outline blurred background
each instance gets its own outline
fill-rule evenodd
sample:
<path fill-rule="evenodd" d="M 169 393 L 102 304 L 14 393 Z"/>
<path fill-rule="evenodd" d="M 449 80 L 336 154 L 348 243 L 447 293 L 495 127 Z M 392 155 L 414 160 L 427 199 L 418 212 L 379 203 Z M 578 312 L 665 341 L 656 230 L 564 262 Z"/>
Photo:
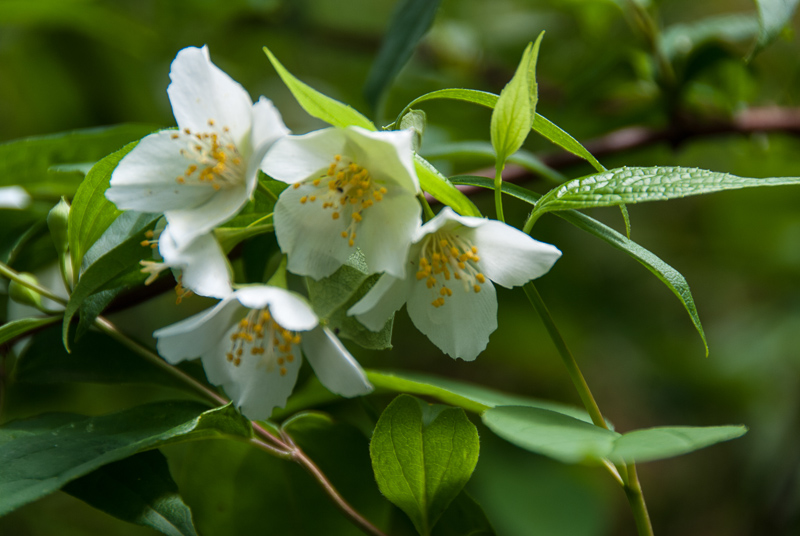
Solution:
<path fill-rule="evenodd" d="M 362 90 L 396 3 L 389 0 L 108 0 L 1 0 L 0 5 L 0 141 L 87 127 L 131 123 L 166 127 L 174 124 L 166 94 L 170 62 L 181 47 L 208 45 L 214 62 L 256 96 L 272 98 L 295 134 L 323 126 L 302 112 L 261 51 L 265 44 L 300 80 L 388 125 L 412 98 L 436 89 L 462 87 L 499 92 L 512 75 L 525 45 L 545 29 L 537 71 L 540 99 L 536 110 L 591 147 L 601 147 L 605 167 L 671 165 L 692 166 L 752 177 L 800 176 L 798 102 L 800 98 L 800 44 L 790 28 L 747 63 L 759 28 L 754 5 L 750 0 L 678 0 L 646 2 L 660 32 L 661 62 L 624 0 L 443 0 L 431 30 L 375 110 L 368 105 Z M 660 425 L 746 424 L 751 429 L 745 437 L 683 457 L 642 465 L 640 477 L 658 535 L 800 535 L 800 245 L 800 189 L 781 186 L 629 207 L 633 239 L 682 272 L 691 286 L 710 347 L 709 357 L 681 304 L 665 286 L 631 258 L 551 215 L 538 221 L 533 236 L 559 246 L 564 257 L 537 284 L 583 371 L 603 412 L 621 431 Z M 479 466 L 468 487 L 501 535 L 605 536 L 635 534 L 625 497 L 601 469 L 567 466 L 514 448 L 480 427 L 482 448 Z M 379 353 L 362 351 L 347 343 L 366 367 L 423 371 L 476 382 L 509 392 L 580 404 L 543 325 L 520 292 L 499 290 L 500 326 L 485 352 L 473 363 L 451 361 L 414 330 L 404 311 L 396 318 L 393 350 Z M 2 536 L 149 534 L 148 529 L 127 526 L 60 492 L 0 519 Z M 141 402 L 143 386 L 21 386 L 6 399 L 10 417 L 56 408 L 100 413 Z M 429 118 L 421 153 L 446 154 L 454 141 L 488 141 L 490 111 L 464 103 L 439 101 L 421 105 Z M 3 247 L 56 203 L 45 191 L 25 214 L 0 209 Z M 492 159 L 433 159 L 445 174 L 472 173 L 493 164 Z M 524 170 L 509 170 L 526 186 L 543 193 L 553 184 Z M 589 215 L 625 232 L 618 209 L 592 210 Z M 568 179 L 591 173 L 590 166 L 549 160 Z M 533 133 L 525 149 L 548 158 L 557 149 Z M 521 227 L 528 208 L 509 200 L 506 209 L 508 222 Z M 608 133 L 635 126 L 631 143 L 609 143 Z M 486 214 L 493 214 L 491 194 L 472 197 Z"/>

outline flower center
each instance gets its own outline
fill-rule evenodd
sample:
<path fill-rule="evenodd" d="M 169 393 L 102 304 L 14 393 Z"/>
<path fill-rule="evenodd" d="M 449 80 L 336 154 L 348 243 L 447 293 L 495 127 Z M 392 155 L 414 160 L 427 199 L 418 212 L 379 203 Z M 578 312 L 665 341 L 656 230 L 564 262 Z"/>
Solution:
<path fill-rule="evenodd" d="M 294 353 L 301 340 L 301 336 L 283 328 L 271 316 L 267 307 L 256 310 L 252 308 L 244 319 L 239 321 L 237 329 L 231 336 L 231 347 L 226 356 L 227 360 L 235 366 L 239 366 L 244 355 L 259 356 L 259 362 L 256 366 L 265 366 L 267 371 L 271 372 L 277 368 L 281 376 L 287 375 L 286 364 L 295 361 Z"/>
<path fill-rule="evenodd" d="M 175 179 L 178 184 L 189 185 L 209 185 L 217 190 L 244 183 L 245 174 L 244 161 L 230 135 L 228 127 L 223 127 L 221 132 L 193 132 L 187 128 L 172 134 L 171 138 L 185 140 L 186 147 L 180 149 L 180 154 L 190 162 L 183 174 Z M 214 120 L 209 120 L 209 127 L 214 127 Z"/>
<path fill-rule="evenodd" d="M 457 235 L 440 231 L 427 236 L 424 241 L 420 252 L 419 263 L 419 269 L 416 274 L 416 279 L 420 281 L 424 280 L 428 289 L 432 289 L 436 297 L 431 303 L 435 308 L 443 306 L 446 298 L 452 296 L 453 291 L 449 286 L 451 279 L 461 281 L 464 291 L 477 293 L 481 291 L 481 285 L 486 282 L 485 276 L 478 270 L 477 263 L 480 259 L 478 255 L 478 248 L 468 240 Z"/>
<path fill-rule="evenodd" d="M 372 177 L 368 170 L 349 160 L 343 159 L 341 155 L 336 155 L 324 175 L 296 183 L 292 186 L 296 189 L 308 184 L 314 187 L 314 192 L 300 198 L 300 204 L 315 203 L 319 198 L 322 210 L 331 210 L 331 219 L 336 220 L 343 218 L 347 225 L 341 233 L 342 238 L 347 239 L 350 247 L 354 246 L 357 234 L 356 229 L 358 224 L 362 221 L 364 212 L 376 203 L 382 201 L 387 192 L 386 188 L 377 183 Z"/>

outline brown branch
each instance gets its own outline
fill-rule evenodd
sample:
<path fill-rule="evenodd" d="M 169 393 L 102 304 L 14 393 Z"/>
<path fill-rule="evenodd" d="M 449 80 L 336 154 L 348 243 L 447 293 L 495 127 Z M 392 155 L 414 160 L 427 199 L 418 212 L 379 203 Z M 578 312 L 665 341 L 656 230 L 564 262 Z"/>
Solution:
<path fill-rule="evenodd" d="M 710 137 L 728 134 L 750 134 L 760 132 L 783 132 L 800 136 L 800 108 L 763 107 L 747 109 L 726 121 L 711 121 L 703 122 L 684 117 L 666 128 L 658 129 L 639 126 L 628 127 L 611 132 L 599 138 L 585 142 L 585 147 L 597 158 L 619 154 L 659 143 L 668 143 L 675 149 L 690 139 Z M 543 163 L 552 168 L 558 170 L 586 162 L 583 159 L 565 151 L 560 151 L 539 156 Z M 510 164 L 505 167 L 503 175 L 504 180 L 517 183 L 532 180 L 537 175 L 518 165 Z M 468 174 L 493 178 L 496 170 L 492 167 L 477 170 Z M 460 190 L 468 196 L 485 189 L 469 186 L 459 186 Z"/>

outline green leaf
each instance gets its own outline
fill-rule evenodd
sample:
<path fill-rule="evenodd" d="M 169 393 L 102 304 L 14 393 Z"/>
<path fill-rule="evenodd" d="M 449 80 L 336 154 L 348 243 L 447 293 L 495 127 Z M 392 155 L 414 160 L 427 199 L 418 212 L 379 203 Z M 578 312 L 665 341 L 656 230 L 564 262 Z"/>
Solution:
<path fill-rule="evenodd" d="M 502 169 L 508 157 L 521 147 L 528 135 L 533 125 L 538 94 L 535 77 L 535 68 L 540 44 L 543 36 L 543 31 L 539 36 L 535 44 L 529 43 L 524 52 L 516 71 L 511 80 L 502 90 L 496 103 L 491 118 L 491 141 L 497 156 L 497 168 Z"/>
<path fill-rule="evenodd" d="M 461 491 L 473 472 L 478 459 L 479 445 L 477 430 L 460 408 L 431 408 L 425 403 L 407 395 L 400 395 L 389 405 L 381 416 L 375 428 L 370 445 L 370 453 L 377 483 L 382 493 L 409 516 L 420 534 L 427 536 L 443 512 Z"/>
<path fill-rule="evenodd" d="M 614 448 L 609 456 L 612 460 L 627 463 L 640 463 L 668 458 L 692 452 L 711 445 L 743 436 L 748 430 L 744 425 L 736 426 L 684 427 L 659 427 L 632 431 L 625 434 L 615 441 Z"/>
<path fill-rule="evenodd" d="M 196 536 L 197 533 L 192 522 L 191 512 L 179 495 L 178 489 L 169 472 L 166 459 L 159 451 L 147 451 L 117 462 L 106 465 L 83 477 L 73 481 L 65 486 L 64 491 L 96 508 L 122 520 L 151 528 L 169 536 Z"/>
<path fill-rule="evenodd" d="M 519 405 L 546 409 L 557 412 L 591 423 L 591 418 L 586 411 L 581 408 L 564 404 L 506 393 L 475 384 L 428 374 L 404 371 L 388 371 L 366 370 L 368 378 L 378 391 L 390 391 L 434 397 L 447 404 L 457 406 L 474 413 L 480 414 L 492 407 L 504 405 Z"/>
<path fill-rule="evenodd" d="M 30 332 L 60 321 L 61 316 L 52 316 L 43 318 L 25 318 L 16 320 L 0 325 L 0 346 L 7 343 Z"/>
<path fill-rule="evenodd" d="M 483 422 L 497 435 L 522 448 L 567 463 L 598 463 L 605 459 L 626 464 L 660 460 L 684 454 L 743 435 L 748 430 L 743 426 L 686 427 L 663 427 L 638 430 L 622 434 L 592 425 L 567 416 L 543 409 L 515 406 L 500 406 L 487 410 L 482 416 Z"/>
<path fill-rule="evenodd" d="M 481 213 L 470 199 L 461 192 L 445 177 L 433 166 L 423 158 L 415 153 L 414 158 L 415 169 L 419 179 L 422 190 L 428 193 L 442 203 L 450 207 L 458 213 L 465 216 L 470 216 L 481 217 Z"/>
<path fill-rule="evenodd" d="M 377 130 L 372 122 L 353 108 L 321 93 L 294 77 L 277 59 L 268 48 L 262 48 L 275 69 L 287 87 L 292 93 L 303 109 L 312 116 L 337 127 L 358 126 L 373 131 Z"/>
<path fill-rule="evenodd" d="M 142 247 L 141 242 L 145 240 L 147 227 L 140 230 L 93 262 L 83 273 L 72 293 L 66 307 L 62 331 L 64 345 L 69 351 L 69 343 L 68 338 L 69 326 L 74 316 L 88 297 L 101 290 L 110 290 L 104 287 L 119 277 L 131 272 L 138 273 L 139 269 L 139 260 L 150 251 Z M 155 216 L 150 221 L 150 225 L 155 221 Z"/>
<path fill-rule="evenodd" d="M 671 25 L 664 30 L 660 37 L 660 46 L 667 58 L 673 61 L 679 57 L 688 55 L 710 42 L 719 41 L 734 43 L 747 41 L 752 42 L 759 33 L 759 22 L 750 14 L 737 13 L 711 16 L 691 22 Z"/>
<path fill-rule="evenodd" d="M 414 135 L 412 139 L 412 148 L 414 152 L 419 152 L 427 124 L 427 116 L 425 112 L 421 110 L 415 110 L 411 109 L 408 113 L 404 115 L 399 124 L 399 129 L 402 130 L 411 129 Z"/>
<path fill-rule="evenodd" d="M 584 147 L 569 134 L 540 114 L 536 113 L 533 122 L 532 129 L 556 145 L 587 161 L 598 171 L 605 171 L 605 167 Z M 440 99 L 457 100 L 476 104 L 490 108 L 494 108 L 497 102 L 498 96 L 492 93 L 469 89 L 449 88 L 431 92 L 423 95 L 410 102 L 402 112 L 399 117 L 403 116 L 411 107 L 428 100 Z"/>
<path fill-rule="evenodd" d="M 789 24 L 800 0 L 755 0 L 758 11 L 758 15 L 760 27 L 759 35 L 754 48 L 748 58 L 751 59 L 759 51 L 776 39 L 784 28 Z"/>
<path fill-rule="evenodd" d="M 122 158 L 126 155 L 137 145 L 138 141 L 130 143 L 118 151 L 102 159 L 93 166 L 77 190 L 69 213 L 68 236 L 74 277 L 77 281 L 84 255 L 122 212 L 110 201 L 106 199 L 105 192 L 109 186 L 111 175 Z"/>
<path fill-rule="evenodd" d="M 402 0 L 397 2 L 387 31 L 380 49 L 367 77 L 364 89 L 364 94 L 369 105 L 374 109 L 383 93 L 391 84 L 394 79 L 410 58 L 415 48 L 432 24 L 441 0 Z"/>
<path fill-rule="evenodd" d="M 483 509 L 466 491 L 462 491 L 445 511 L 432 532 L 432 536 L 495 536 L 494 530 Z"/>
<path fill-rule="evenodd" d="M 532 214 L 537 215 L 552 211 L 579 209 L 673 199 L 722 191 L 755 187 L 793 185 L 800 184 L 800 177 L 745 178 L 723 173 L 694 168 L 672 167 L 622 167 L 570 181 L 552 190 L 543 196 L 535 206 Z"/>
<path fill-rule="evenodd" d="M 176 442 L 229 436 L 250 438 L 251 430 L 248 423 L 230 405 L 206 411 L 208 406 L 192 402 L 161 402 L 137 407 L 117 413 L 95 417 L 62 413 L 49 414 L 24 420 L 7 423 L 0 428 L 0 516 L 59 489 L 67 483 L 89 473 L 106 464 L 126 458 L 140 452 Z"/>
<path fill-rule="evenodd" d="M 690 317 L 704 344 L 706 356 L 709 352 L 708 344 L 688 283 L 682 274 L 645 248 L 609 227 L 579 212 L 569 210 L 554 213 L 578 228 L 595 236 L 624 252 L 639 262 L 667 286 L 680 300 Z M 534 205 L 543 196 L 539 194 L 513 184 L 503 183 L 503 192 Z M 465 184 L 493 189 L 493 182 L 485 177 L 459 176 L 451 179 L 458 184 Z"/>
<path fill-rule="evenodd" d="M 125 383 L 146 383 L 177 387 L 184 387 L 183 383 L 157 366 L 147 361 L 99 331 L 90 331 L 72 344 L 71 353 L 67 353 L 63 346 L 60 326 L 52 326 L 37 333 L 15 364 L 14 373 L 14 380 L 20 383 L 53 384 L 70 382 Z"/>
<path fill-rule="evenodd" d="M 72 195 L 79 182 L 64 181 L 64 177 L 56 177 L 49 168 L 62 164 L 94 162 L 132 141 L 141 138 L 156 129 L 152 125 L 130 124 L 123 124 L 115 126 L 79 130 L 44 136 L 20 139 L 0 144 L 0 186 L 23 184 L 31 195 Z M 75 175 L 79 180 L 82 175 Z"/>

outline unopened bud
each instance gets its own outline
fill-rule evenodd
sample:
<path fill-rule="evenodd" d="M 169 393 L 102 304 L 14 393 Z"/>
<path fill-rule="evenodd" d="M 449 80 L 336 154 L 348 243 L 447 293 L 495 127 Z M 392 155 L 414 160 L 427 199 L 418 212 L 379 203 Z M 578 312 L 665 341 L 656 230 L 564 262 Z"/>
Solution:
<path fill-rule="evenodd" d="M 50 211 L 47 217 L 47 224 L 57 251 L 60 256 L 64 255 L 68 248 L 68 221 L 70 206 L 62 196 L 61 201 L 54 207 Z"/>
<path fill-rule="evenodd" d="M 40 310 L 44 310 L 44 308 L 40 294 L 20 283 L 11 279 L 8 289 L 9 298 L 18 303 L 34 307 Z M 38 285 L 38 280 L 32 274 L 26 273 L 20 273 L 19 278 L 34 284 Z"/>
<path fill-rule="evenodd" d="M 419 151 L 422 142 L 422 138 L 425 130 L 427 121 L 425 112 L 421 110 L 415 110 L 411 109 L 408 113 L 404 115 L 400 122 L 399 126 L 401 130 L 410 129 L 414 132 L 414 136 L 412 140 L 412 147 L 415 152 Z"/>

